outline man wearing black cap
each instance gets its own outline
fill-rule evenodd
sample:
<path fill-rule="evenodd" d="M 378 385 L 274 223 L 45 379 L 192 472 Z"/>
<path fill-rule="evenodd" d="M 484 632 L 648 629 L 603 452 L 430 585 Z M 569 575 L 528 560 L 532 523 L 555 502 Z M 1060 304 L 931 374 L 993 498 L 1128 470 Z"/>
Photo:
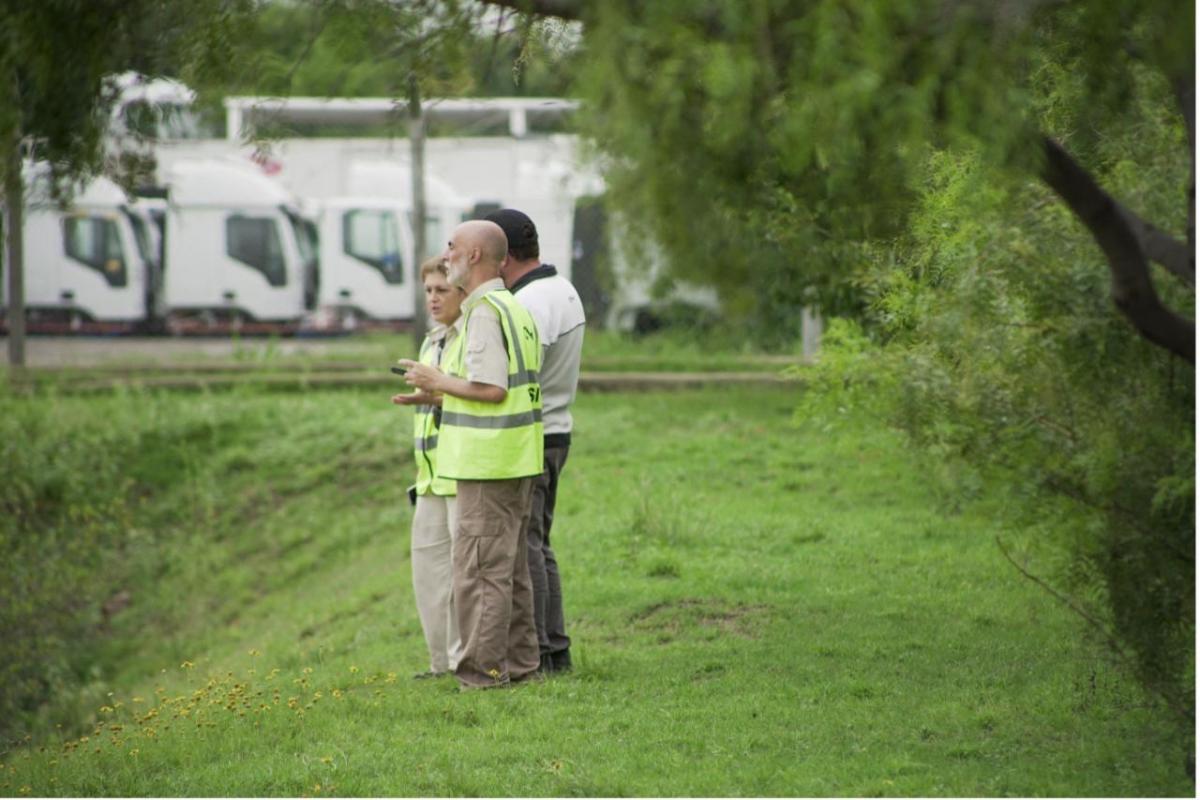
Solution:
<path fill-rule="evenodd" d="M 569 451 L 572 420 L 569 408 L 576 394 L 585 324 L 583 307 L 575 288 L 551 265 L 541 263 L 536 227 L 527 215 L 514 209 L 500 209 L 484 217 L 502 228 L 508 239 L 508 258 L 501 272 L 505 285 L 534 318 L 544 351 L 540 377 L 544 434 L 544 472 L 534 480 L 532 504 L 527 533 L 529 567 L 534 591 L 534 607 L 540 654 L 540 669 L 547 673 L 571 670 L 570 640 L 565 631 L 561 585 L 557 562 L 549 541 L 559 477 Z"/>

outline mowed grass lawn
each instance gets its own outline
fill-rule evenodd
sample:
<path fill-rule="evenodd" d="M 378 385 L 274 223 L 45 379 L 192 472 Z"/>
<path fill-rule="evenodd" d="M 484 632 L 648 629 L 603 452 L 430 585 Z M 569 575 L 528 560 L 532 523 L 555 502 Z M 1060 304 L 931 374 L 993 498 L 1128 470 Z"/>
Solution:
<path fill-rule="evenodd" d="M 112 618 L 91 682 L 73 702 L 88 712 L 81 727 L 43 725 L 29 742 L 0 756 L 0 795 L 484 795 L 488 796 L 739 795 L 1193 795 L 1185 748 L 1132 682 L 1081 636 L 1081 622 L 1007 564 L 994 541 L 999 490 L 957 510 L 948 509 L 898 435 L 858 421 L 827 431 L 794 419 L 799 387 L 582 395 L 577 404 L 575 442 L 563 479 L 553 537 L 563 574 L 575 673 L 511 690 L 460 694 L 452 680 L 414 681 L 409 676 L 427 666 L 411 590 L 405 486 L 411 481 L 410 416 L 377 391 L 120 395 L 7 401 L 22 414 L 59 421 L 34 436 L 70 436 L 73 426 L 110 425 L 128 445 L 123 473 L 142 499 L 133 508 L 130 566 L 120 579 L 131 592 L 131 605 Z"/>

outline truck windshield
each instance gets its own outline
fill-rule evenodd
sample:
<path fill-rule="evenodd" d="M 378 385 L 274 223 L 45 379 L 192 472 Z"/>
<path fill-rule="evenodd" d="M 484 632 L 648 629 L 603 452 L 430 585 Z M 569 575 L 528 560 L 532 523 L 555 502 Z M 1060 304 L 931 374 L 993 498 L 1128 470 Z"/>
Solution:
<path fill-rule="evenodd" d="M 343 213 L 343 251 L 348 255 L 377 269 L 388 284 L 402 284 L 404 276 L 403 263 L 400 251 L 397 219 L 394 213 L 388 210 L 354 209 Z"/>
<path fill-rule="evenodd" d="M 123 287 L 127 285 L 126 261 L 116 218 L 108 215 L 74 214 L 63 219 L 64 250 L 69 258 L 100 273 L 110 287 Z"/>

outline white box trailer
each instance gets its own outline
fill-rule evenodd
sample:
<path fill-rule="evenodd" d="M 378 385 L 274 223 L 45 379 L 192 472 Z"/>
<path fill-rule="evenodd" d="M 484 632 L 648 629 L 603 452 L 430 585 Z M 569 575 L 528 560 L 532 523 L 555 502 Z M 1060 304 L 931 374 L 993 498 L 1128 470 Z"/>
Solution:
<path fill-rule="evenodd" d="M 24 173 L 27 189 L 24 223 L 24 268 L 25 304 L 30 330 L 67 323 L 68 328 L 77 329 L 91 323 L 134 325 L 143 323 L 151 317 L 156 281 L 152 234 L 145 228 L 143 212 L 116 184 L 104 177 L 95 177 L 77 191 L 69 208 L 61 209 L 51 197 L 47 164 L 27 164 Z"/>
<path fill-rule="evenodd" d="M 174 163 L 167 174 L 168 201 L 165 234 L 164 303 L 168 317 L 279 322 L 297 322 L 316 304 L 317 262 L 298 207 L 292 196 L 253 167 L 227 161 L 209 159 Z"/>

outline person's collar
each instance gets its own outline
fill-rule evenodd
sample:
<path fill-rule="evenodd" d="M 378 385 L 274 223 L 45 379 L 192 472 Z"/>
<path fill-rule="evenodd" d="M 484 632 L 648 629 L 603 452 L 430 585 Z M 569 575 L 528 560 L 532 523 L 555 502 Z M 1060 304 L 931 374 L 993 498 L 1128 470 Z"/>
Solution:
<path fill-rule="evenodd" d="M 515 293 L 525 286 L 537 280 L 552 277 L 557 275 L 557 270 L 553 265 L 547 264 L 542 264 L 528 272 L 512 284 L 510 288 L 511 292 Z"/>
<path fill-rule="evenodd" d="M 477 302 L 485 295 L 491 292 L 503 289 L 505 288 L 501 278 L 497 277 L 485 281 L 474 289 L 465 299 L 463 305 L 464 312 L 468 307 L 472 306 Z"/>

